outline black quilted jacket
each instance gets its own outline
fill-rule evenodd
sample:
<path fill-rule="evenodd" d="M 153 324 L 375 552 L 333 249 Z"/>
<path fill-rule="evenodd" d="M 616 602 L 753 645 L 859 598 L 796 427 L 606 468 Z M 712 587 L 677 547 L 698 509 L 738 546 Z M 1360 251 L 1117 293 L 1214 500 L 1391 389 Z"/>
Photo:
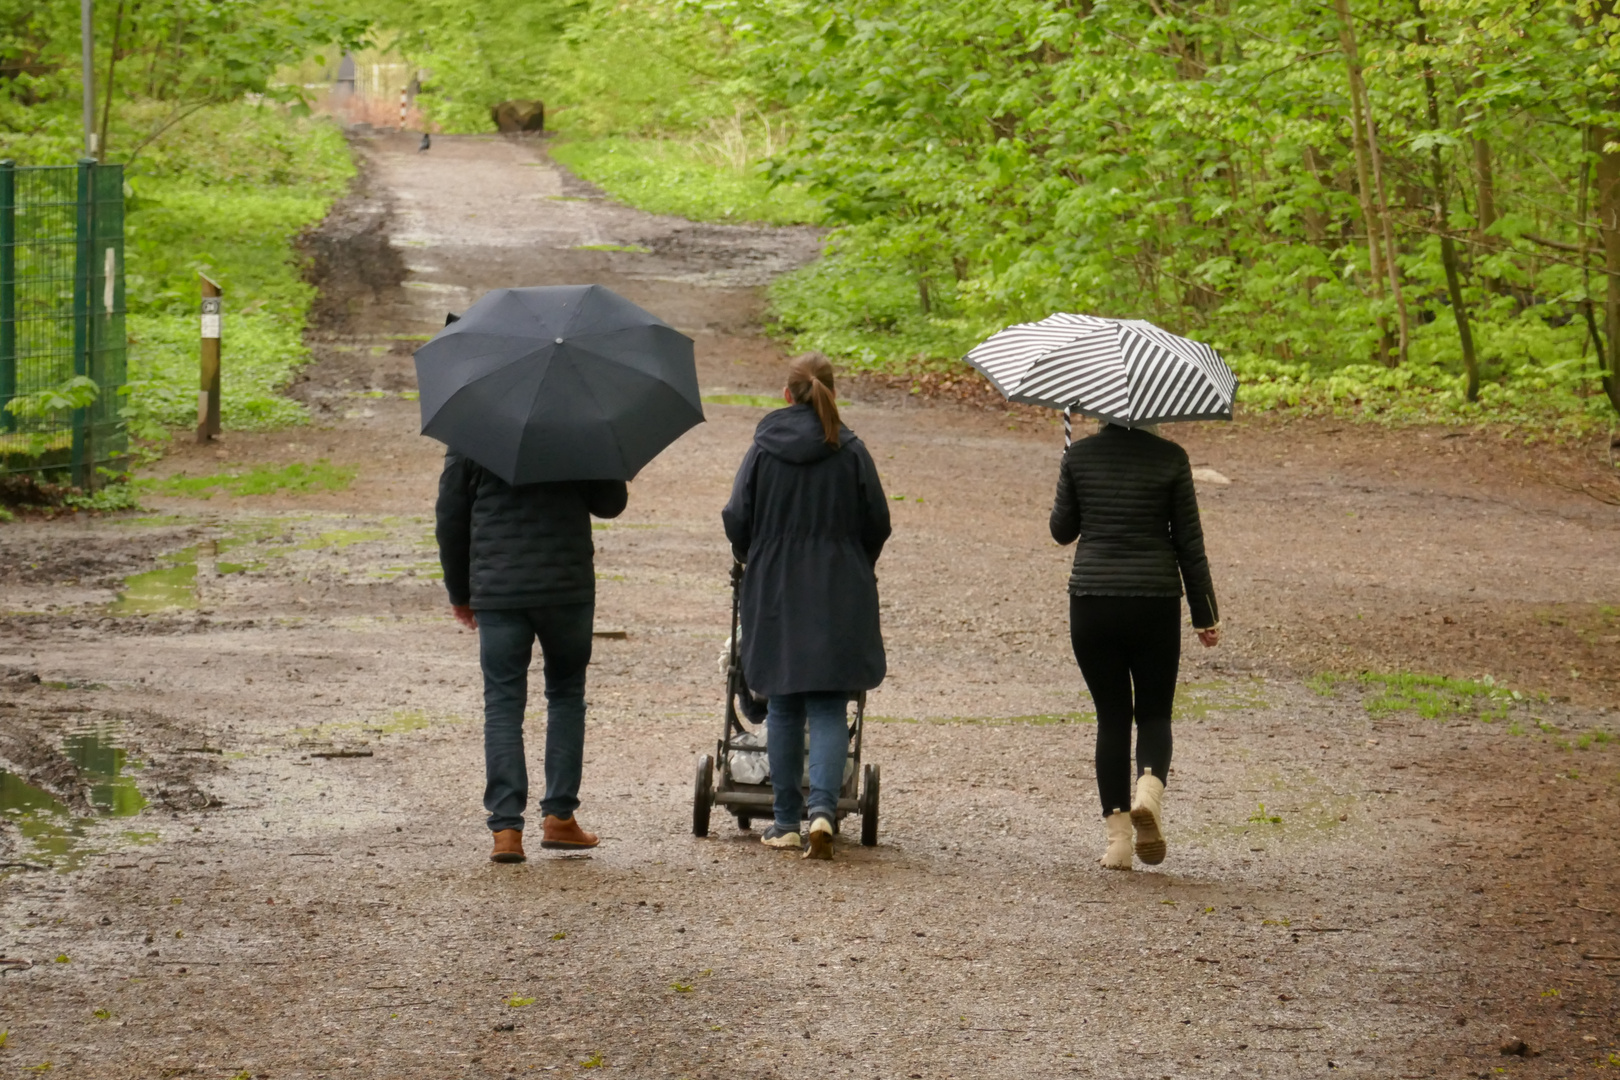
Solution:
<path fill-rule="evenodd" d="M 1107 425 L 1094 435 L 1073 443 L 1064 456 L 1050 522 L 1051 535 L 1060 545 L 1079 540 L 1068 591 L 1075 595 L 1176 596 L 1186 594 L 1195 627 L 1204 628 L 1218 623 L 1218 611 L 1204 545 L 1189 459 L 1181 446 L 1148 432 Z"/>
<path fill-rule="evenodd" d="M 452 605 L 469 605 L 475 610 L 511 609 L 590 601 L 595 597 L 594 549 L 590 517 L 611 518 L 618 516 L 628 504 L 625 482 L 603 480 L 509 485 L 476 463 L 452 451 L 446 455 L 438 496 L 436 533 L 445 582 Z"/>

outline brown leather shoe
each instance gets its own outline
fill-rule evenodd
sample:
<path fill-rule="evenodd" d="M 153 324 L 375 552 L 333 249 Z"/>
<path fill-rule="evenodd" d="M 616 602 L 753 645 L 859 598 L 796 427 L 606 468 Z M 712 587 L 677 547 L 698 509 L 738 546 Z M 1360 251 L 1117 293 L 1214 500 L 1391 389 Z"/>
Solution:
<path fill-rule="evenodd" d="M 520 863 L 526 860 L 522 844 L 522 831 L 516 828 L 493 831 L 494 848 L 490 857 L 493 862 L 502 863 Z"/>
<path fill-rule="evenodd" d="M 597 836 L 582 829 L 573 817 L 563 818 L 547 814 L 543 819 L 543 831 L 541 847 L 545 849 L 574 849 L 595 847 L 599 841 Z"/>

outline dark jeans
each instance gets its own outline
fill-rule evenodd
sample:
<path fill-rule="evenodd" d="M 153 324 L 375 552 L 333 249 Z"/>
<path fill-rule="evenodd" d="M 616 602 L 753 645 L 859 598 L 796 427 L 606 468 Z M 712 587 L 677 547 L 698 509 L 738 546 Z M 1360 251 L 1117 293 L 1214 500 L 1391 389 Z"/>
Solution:
<path fill-rule="evenodd" d="M 1131 730 L 1135 721 L 1137 777 L 1149 767 L 1157 778 L 1167 782 L 1172 750 L 1171 716 L 1179 663 L 1181 604 L 1180 597 L 1070 595 L 1072 647 L 1097 710 L 1096 774 L 1103 815 L 1130 808 L 1133 777 L 1131 770 Z"/>
<path fill-rule="evenodd" d="M 586 670 L 591 656 L 594 601 L 523 609 L 477 610 L 485 704 L 486 805 L 490 830 L 523 829 L 529 786 L 523 734 L 529 671 L 534 641 L 538 638 L 542 649 L 547 713 L 544 767 L 546 791 L 541 804 L 543 814 L 567 818 L 577 810 L 584 742 Z"/>

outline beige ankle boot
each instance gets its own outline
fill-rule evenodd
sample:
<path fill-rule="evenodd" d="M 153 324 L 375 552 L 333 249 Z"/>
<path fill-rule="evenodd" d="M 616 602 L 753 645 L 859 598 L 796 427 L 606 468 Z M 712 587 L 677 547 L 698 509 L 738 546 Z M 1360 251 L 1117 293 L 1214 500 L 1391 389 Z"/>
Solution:
<path fill-rule="evenodd" d="M 1146 864 L 1155 866 L 1164 860 L 1167 848 L 1162 829 L 1162 803 L 1165 784 L 1148 769 L 1138 779 L 1135 798 L 1130 814 L 1130 818 L 1136 829 L 1135 855 Z"/>
<path fill-rule="evenodd" d="M 1132 837 L 1131 820 L 1128 814 L 1123 811 L 1116 811 L 1105 818 L 1107 844 L 1104 855 L 1099 859 L 1099 864 L 1108 869 L 1129 871 L 1133 868 L 1132 859 Z"/>

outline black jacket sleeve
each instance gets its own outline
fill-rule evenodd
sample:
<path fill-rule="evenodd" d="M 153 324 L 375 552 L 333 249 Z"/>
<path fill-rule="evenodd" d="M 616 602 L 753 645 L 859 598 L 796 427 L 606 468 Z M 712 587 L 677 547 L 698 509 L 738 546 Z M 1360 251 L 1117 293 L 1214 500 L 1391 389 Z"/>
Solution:
<path fill-rule="evenodd" d="M 887 540 L 892 532 L 892 526 L 889 505 L 873 460 L 863 443 L 856 441 L 853 448 L 858 456 L 862 515 L 861 543 L 870 561 L 875 565 Z"/>
<path fill-rule="evenodd" d="M 621 480 L 597 480 L 583 482 L 588 512 L 593 516 L 602 519 L 612 519 L 620 515 L 626 509 L 628 498 L 627 484 Z"/>
<path fill-rule="evenodd" d="M 436 534 L 444 580 L 451 604 L 461 606 L 470 603 L 470 566 L 472 495 L 471 487 L 473 463 L 452 451 L 446 454 L 436 506 Z"/>
<path fill-rule="evenodd" d="M 1170 529 L 1194 626 L 1201 629 L 1213 626 L 1219 621 L 1218 609 L 1214 593 L 1210 568 L 1206 553 L 1190 463 L 1183 457 L 1172 489 Z"/>
<path fill-rule="evenodd" d="M 752 539 L 754 505 L 754 479 L 760 450 L 757 444 L 751 444 L 737 472 L 731 496 L 721 515 L 726 535 L 731 545 L 734 557 L 739 562 L 746 562 Z"/>
<path fill-rule="evenodd" d="M 1076 541 L 1082 533 L 1081 509 L 1069 468 L 1066 454 L 1061 466 L 1055 498 L 1049 521 L 1050 532 L 1055 542 L 1065 546 Z"/>

